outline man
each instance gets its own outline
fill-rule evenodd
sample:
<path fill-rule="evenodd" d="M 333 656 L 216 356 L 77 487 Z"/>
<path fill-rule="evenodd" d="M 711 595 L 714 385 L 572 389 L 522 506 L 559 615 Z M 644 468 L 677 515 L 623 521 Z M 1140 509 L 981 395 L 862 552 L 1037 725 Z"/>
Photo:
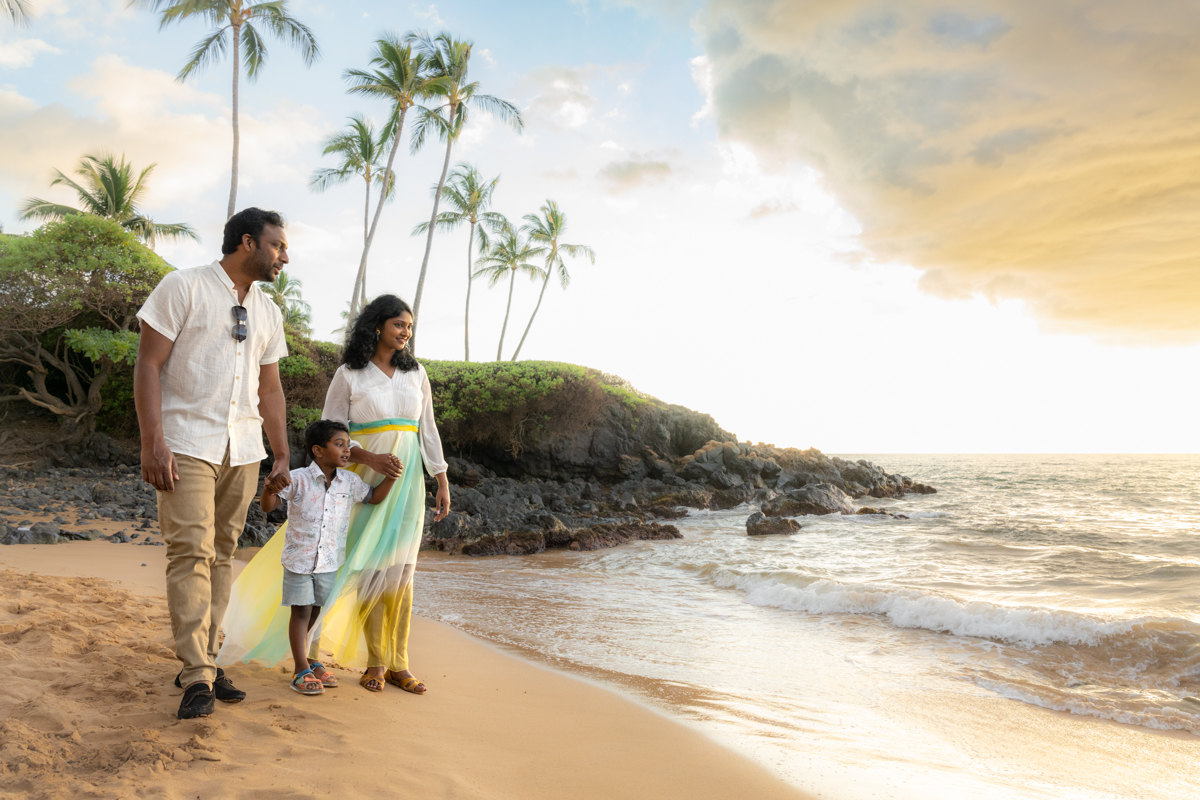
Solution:
<path fill-rule="evenodd" d="M 140 430 L 142 477 L 157 489 L 159 520 L 167 551 L 167 596 L 176 654 L 183 666 L 175 684 L 185 689 L 177 715 L 181 720 L 213 714 L 214 698 L 237 703 L 246 697 L 215 664 L 219 628 L 229 600 L 233 555 L 256 489 L 260 462 L 266 457 L 261 438 L 264 426 L 275 458 L 267 483 L 280 489 L 290 483 L 284 400 L 277 362 L 287 354 L 281 312 L 254 282 L 274 281 L 288 260 L 284 221 L 278 213 L 249 207 L 230 218 L 224 227 L 223 258 L 208 265 L 169 273 L 140 308 L 141 333 L 134 380 L 134 394 Z"/>

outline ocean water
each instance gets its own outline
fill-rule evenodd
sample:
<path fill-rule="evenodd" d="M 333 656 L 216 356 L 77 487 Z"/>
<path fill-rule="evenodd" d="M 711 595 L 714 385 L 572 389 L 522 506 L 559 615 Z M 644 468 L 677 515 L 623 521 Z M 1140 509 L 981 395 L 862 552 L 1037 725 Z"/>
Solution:
<path fill-rule="evenodd" d="M 835 516 L 800 518 L 802 531 L 787 537 L 746 537 L 744 523 L 753 505 L 722 512 L 695 512 L 676 522 L 683 541 L 641 543 L 605 551 L 478 559 L 424 554 L 417 585 L 417 612 L 631 694 L 749 755 L 806 790 L 831 798 L 1165 798 L 1200 797 L 1193 775 L 1200 764 L 1200 456 L 867 455 L 866 459 L 939 488 L 936 495 L 864 502 L 909 517 Z"/>

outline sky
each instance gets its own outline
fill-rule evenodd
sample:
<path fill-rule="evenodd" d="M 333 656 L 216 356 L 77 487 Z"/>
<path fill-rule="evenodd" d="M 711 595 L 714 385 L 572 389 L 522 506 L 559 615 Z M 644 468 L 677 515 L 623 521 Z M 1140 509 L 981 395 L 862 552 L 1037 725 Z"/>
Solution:
<path fill-rule="evenodd" d="M 515 103 L 525 119 L 520 133 L 487 114 L 475 115 L 452 156 L 499 180 L 494 208 L 516 222 L 552 198 L 568 215 L 567 242 L 592 246 L 597 261 L 569 260 L 570 286 L 549 285 L 520 357 L 582 364 L 624 377 L 644 393 L 709 413 L 741 439 L 841 453 L 1028 452 L 1200 452 L 1195 410 L 1200 394 L 1200 257 L 1194 215 L 1200 166 L 1200 109 L 1192 84 L 1200 56 L 1189 40 L 1200 15 L 1195 3 L 1164 0 L 1151 15 L 1137 2 L 672 0 L 653 2 L 402 2 L 289 0 L 289 11 L 316 31 L 323 55 L 309 69 L 287 44 L 272 41 L 262 75 L 241 85 L 241 163 L 238 203 L 280 210 L 288 220 L 292 276 L 301 280 L 318 338 L 335 339 L 361 253 L 364 188 L 360 180 L 318 194 L 307 189 L 313 170 L 334 164 L 320 150 L 353 112 L 381 122 L 385 106 L 345 93 L 344 69 L 366 67 L 374 40 L 386 32 L 445 31 L 474 42 L 470 73 L 484 91 Z M 154 15 L 117 0 L 33 0 L 35 17 L 27 28 L 0 19 L 0 223 L 9 234 L 29 231 L 17 208 L 30 195 L 71 203 L 70 191 L 48 187 L 55 168 L 70 172 L 84 153 L 121 152 L 139 167 L 156 163 L 143 208 L 158 222 L 189 222 L 203 241 L 158 244 L 158 252 L 179 268 L 217 259 L 229 186 L 231 65 L 227 58 L 181 84 L 174 77 L 208 27 L 193 19 L 160 31 Z M 425 244 L 411 229 L 427 218 L 445 150 L 436 143 L 397 157 L 398 197 L 384 208 L 367 278 L 368 293 L 392 292 L 412 301 Z M 436 235 L 421 309 L 419 356 L 462 359 L 467 271 L 467 231 Z M 471 359 L 496 358 L 507 287 L 471 284 Z M 538 284 L 517 283 L 502 357 L 510 358 L 537 302 Z"/>

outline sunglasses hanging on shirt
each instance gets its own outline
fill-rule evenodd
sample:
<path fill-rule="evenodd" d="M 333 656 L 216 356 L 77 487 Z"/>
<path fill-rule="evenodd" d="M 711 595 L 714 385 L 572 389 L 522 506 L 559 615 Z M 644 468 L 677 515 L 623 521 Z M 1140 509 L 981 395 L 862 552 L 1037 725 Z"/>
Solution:
<path fill-rule="evenodd" d="M 232 307 L 232 311 L 235 321 L 232 331 L 232 335 L 235 340 L 240 343 L 246 340 L 248 332 L 247 325 L 247 309 L 239 304 Z"/>

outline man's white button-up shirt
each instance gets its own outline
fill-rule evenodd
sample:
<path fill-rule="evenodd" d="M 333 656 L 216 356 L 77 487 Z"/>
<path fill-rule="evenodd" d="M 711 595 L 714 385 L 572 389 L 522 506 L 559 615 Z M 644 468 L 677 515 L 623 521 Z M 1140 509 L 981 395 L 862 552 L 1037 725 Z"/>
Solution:
<path fill-rule="evenodd" d="M 228 446 L 231 467 L 262 460 L 267 455 L 262 440 L 262 419 L 258 411 L 259 368 L 287 355 L 281 311 L 255 283 L 239 305 L 235 285 L 218 261 L 208 265 L 169 273 L 152 292 L 136 316 L 175 344 L 161 372 L 163 437 L 170 451 L 221 465 Z M 235 321 L 233 307 L 241 305 L 247 309 L 247 339 L 239 343 L 233 335 Z"/>

